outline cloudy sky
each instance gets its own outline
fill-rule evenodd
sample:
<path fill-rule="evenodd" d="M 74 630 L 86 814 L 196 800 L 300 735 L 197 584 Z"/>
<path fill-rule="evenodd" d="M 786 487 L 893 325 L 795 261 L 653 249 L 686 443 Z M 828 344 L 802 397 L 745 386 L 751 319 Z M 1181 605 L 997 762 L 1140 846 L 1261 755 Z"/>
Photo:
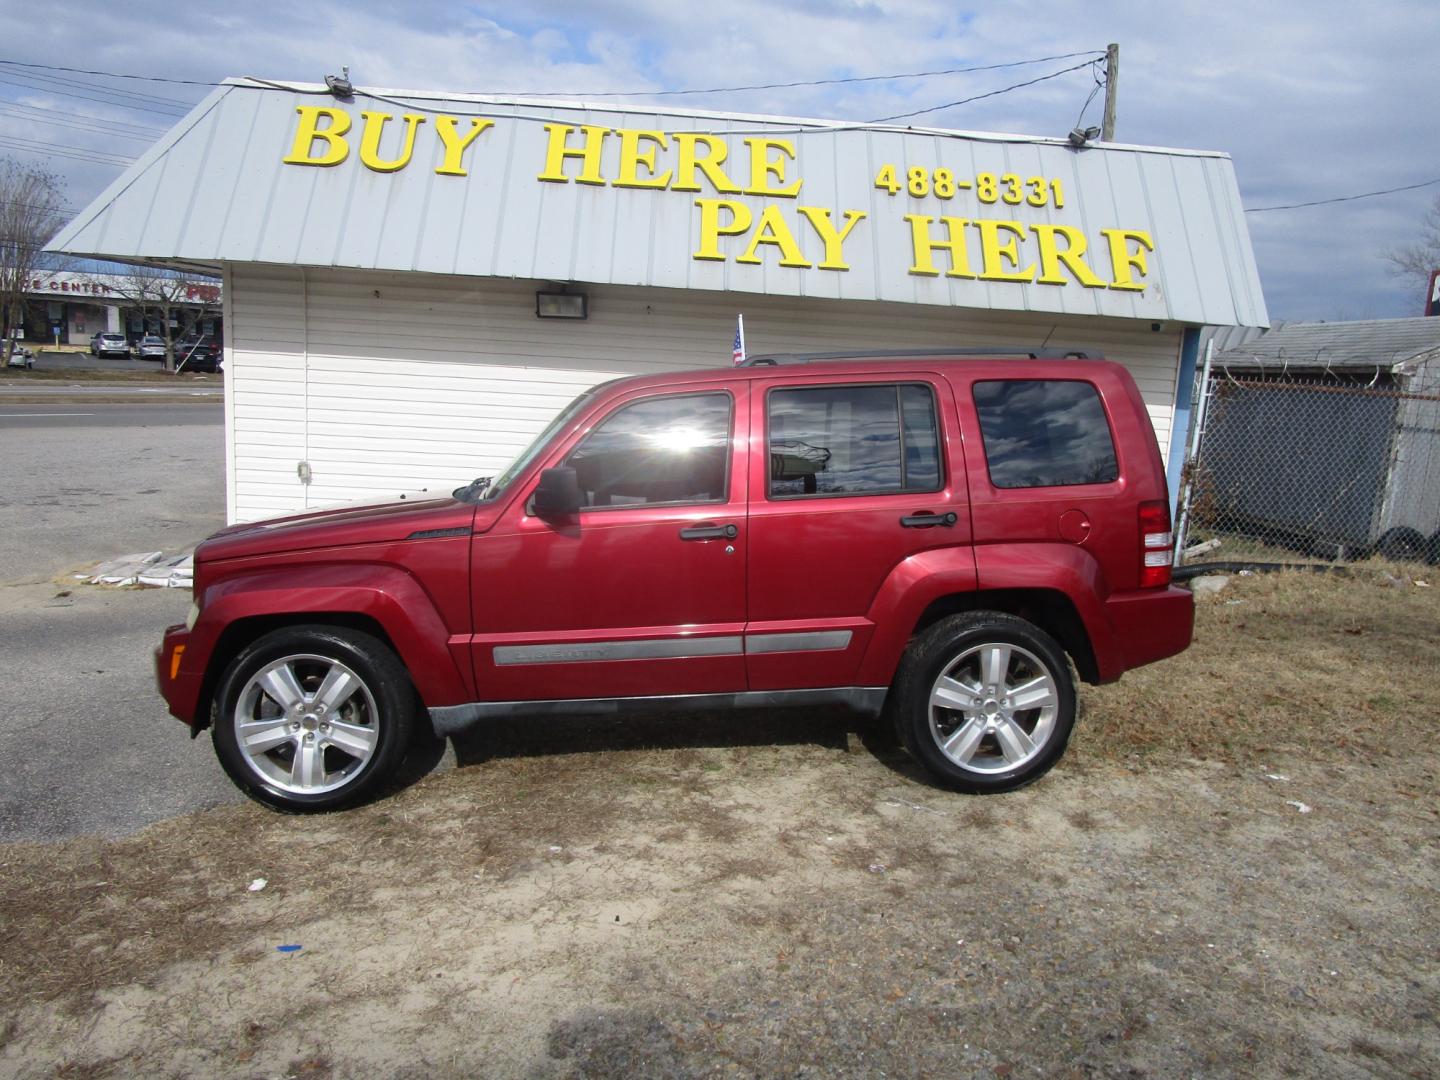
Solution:
<path fill-rule="evenodd" d="M 242 75 L 313 82 L 347 64 L 354 82 L 363 86 L 477 92 L 536 91 L 567 95 L 619 90 L 666 90 L 812 80 L 964 67 L 1121 46 L 1117 139 L 1122 142 L 1221 150 L 1232 154 L 1246 207 L 1257 208 L 1366 192 L 1440 179 L 1440 14 L 1432 0 L 1116 4 L 1113 12 L 1093 3 L 978 4 L 963 0 L 783 0 L 564 2 L 384 3 L 366 0 L 218 5 L 62 1 L 39 16 L 31 5 L 7 4 L 0 15 L 0 60 L 207 81 Z M 1399 317 L 1420 314 L 1422 288 L 1388 274 L 1383 252 L 1411 240 L 1439 184 L 1359 201 L 1248 215 L 1272 320 Z M 82 207 L 207 89 L 0 65 L 0 154 L 51 167 L 66 179 L 68 205 Z M 732 93 L 705 93 L 664 100 L 709 109 L 863 120 L 955 101 L 1074 65 L 1070 60 L 983 73 Z M 1095 80 L 1082 70 L 978 102 L 929 114 L 922 122 L 958 129 L 1060 136 L 1074 126 Z M 1099 124 L 1098 95 L 1084 116 Z"/>

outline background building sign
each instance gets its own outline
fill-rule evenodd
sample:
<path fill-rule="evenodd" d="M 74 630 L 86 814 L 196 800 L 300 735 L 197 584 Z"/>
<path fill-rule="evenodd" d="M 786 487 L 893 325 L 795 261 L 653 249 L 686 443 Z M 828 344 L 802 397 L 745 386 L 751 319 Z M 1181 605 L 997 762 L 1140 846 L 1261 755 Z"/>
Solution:
<path fill-rule="evenodd" d="M 136 294 L 133 279 L 117 275 L 93 274 L 69 271 L 33 274 L 26 287 L 27 295 L 42 297 L 92 298 L 127 302 Z M 185 302 L 204 304 L 220 304 L 221 286 L 187 281 L 179 298 Z"/>

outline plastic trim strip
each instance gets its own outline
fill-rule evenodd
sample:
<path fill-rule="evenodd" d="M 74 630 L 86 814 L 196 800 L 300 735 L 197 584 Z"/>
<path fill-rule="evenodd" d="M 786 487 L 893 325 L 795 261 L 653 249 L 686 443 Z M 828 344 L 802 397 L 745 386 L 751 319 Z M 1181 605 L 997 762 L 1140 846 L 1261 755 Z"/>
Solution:
<path fill-rule="evenodd" d="M 629 712 L 717 712 L 742 708 L 764 708 L 842 706 L 864 715 L 877 716 L 883 707 L 888 687 L 832 687 L 826 688 L 666 696 L 490 702 L 431 708 L 429 712 L 436 735 L 444 736 L 454 734 L 483 721 L 508 717 L 613 714 Z"/>

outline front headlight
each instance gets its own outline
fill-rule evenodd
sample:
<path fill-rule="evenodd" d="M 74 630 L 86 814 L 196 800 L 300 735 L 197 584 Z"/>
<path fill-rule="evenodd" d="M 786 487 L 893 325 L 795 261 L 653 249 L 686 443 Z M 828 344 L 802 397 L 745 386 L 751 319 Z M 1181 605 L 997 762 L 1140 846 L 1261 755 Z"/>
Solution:
<path fill-rule="evenodd" d="M 185 624 L 187 631 L 192 631 L 198 619 L 200 612 L 200 606 L 196 603 L 192 602 L 186 617 Z"/>

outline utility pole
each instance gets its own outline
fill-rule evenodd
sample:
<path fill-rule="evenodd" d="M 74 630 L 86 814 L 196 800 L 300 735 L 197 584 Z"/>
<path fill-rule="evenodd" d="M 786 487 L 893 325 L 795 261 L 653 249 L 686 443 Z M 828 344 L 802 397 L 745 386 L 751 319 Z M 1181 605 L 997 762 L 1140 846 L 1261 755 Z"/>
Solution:
<path fill-rule="evenodd" d="M 1101 141 L 1109 142 L 1114 140 L 1119 69 L 1119 43 L 1112 43 L 1107 46 L 1106 55 L 1106 64 L 1105 101 L 1101 137 Z"/>

